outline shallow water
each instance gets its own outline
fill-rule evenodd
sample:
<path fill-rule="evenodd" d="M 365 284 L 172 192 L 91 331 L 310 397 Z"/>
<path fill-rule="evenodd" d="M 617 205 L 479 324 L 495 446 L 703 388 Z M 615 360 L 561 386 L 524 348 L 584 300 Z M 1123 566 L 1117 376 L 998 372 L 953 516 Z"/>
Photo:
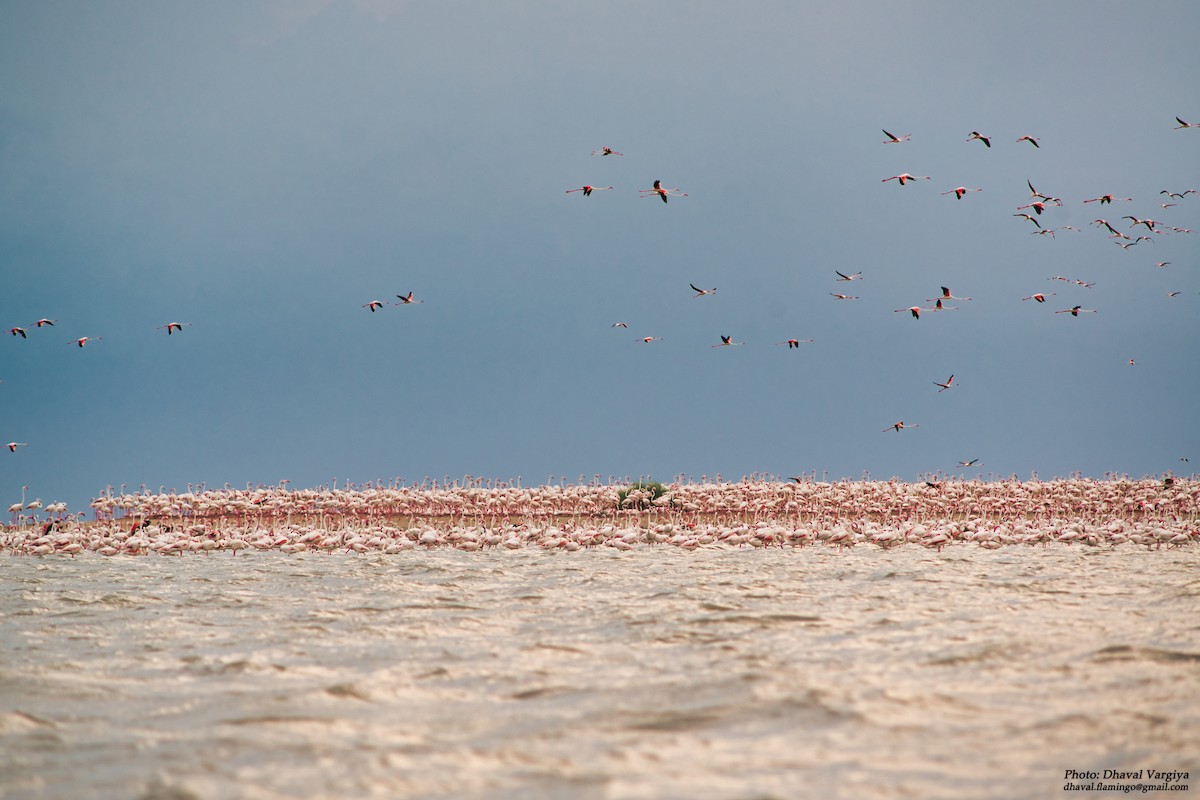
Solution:
<path fill-rule="evenodd" d="M 567 553 L 533 549 L 471 553 L 441 549 L 386 556 L 258 553 L 238 556 L 0 558 L 0 797 L 289 798 L 295 797 L 682 798 L 989 798 L 1090 796 L 1063 790 L 1064 770 L 1186 770 L 1200 784 L 1200 551 L 1069 547 L 984 549 L 959 545 L 939 553 L 920 548 L 678 550 L 659 547 Z"/>

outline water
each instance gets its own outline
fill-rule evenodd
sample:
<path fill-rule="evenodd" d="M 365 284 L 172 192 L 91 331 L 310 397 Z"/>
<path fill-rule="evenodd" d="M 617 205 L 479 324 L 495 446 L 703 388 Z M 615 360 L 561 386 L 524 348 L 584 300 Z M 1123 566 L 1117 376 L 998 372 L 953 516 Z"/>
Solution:
<path fill-rule="evenodd" d="M 958 544 L 939 553 L 920 548 L 703 549 L 695 552 L 646 545 L 630 551 L 416 551 L 397 556 L 256 554 L 170 557 L 0 557 L 0 796 L 7 798 L 796 798 L 999 798 L 1089 796 L 1062 790 L 1065 769 L 1188 770 L 1190 785 L 1200 782 L 1200 550 L 1065 547 L 984 549 Z"/>

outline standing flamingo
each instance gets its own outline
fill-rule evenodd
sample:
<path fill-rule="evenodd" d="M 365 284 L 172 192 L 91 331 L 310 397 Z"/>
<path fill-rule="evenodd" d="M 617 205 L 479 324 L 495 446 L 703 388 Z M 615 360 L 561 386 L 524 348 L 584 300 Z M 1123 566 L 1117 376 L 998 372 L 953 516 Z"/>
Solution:
<path fill-rule="evenodd" d="M 639 190 L 643 198 L 658 195 L 666 204 L 669 196 L 688 196 L 687 193 L 680 193 L 678 188 L 672 189 L 667 189 L 662 186 L 661 180 L 655 180 L 651 189 Z"/>

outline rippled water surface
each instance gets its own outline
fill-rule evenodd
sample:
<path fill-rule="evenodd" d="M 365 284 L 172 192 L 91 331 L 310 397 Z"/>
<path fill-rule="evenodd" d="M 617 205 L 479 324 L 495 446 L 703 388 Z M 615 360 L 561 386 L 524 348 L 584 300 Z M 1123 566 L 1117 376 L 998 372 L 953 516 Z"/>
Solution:
<path fill-rule="evenodd" d="M 1079 547 L 981 549 L 964 545 L 945 549 L 766 549 L 589 551 L 417 551 L 398 556 L 300 555 L 0 558 L 0 796 L 7 798 L 445 797 L 532 798 L 991 798 L 1083 796 L 1062 790 L 1064 770 L 1153 768 L 1190 771 L 1193 797 L 1200 778 L 1200 557 L 1195 550 L 1094 549 Z"/>

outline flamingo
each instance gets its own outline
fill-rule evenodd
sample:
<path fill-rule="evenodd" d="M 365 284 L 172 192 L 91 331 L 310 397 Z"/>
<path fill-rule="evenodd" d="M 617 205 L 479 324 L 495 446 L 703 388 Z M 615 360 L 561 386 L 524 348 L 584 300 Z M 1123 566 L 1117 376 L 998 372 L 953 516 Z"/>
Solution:
<path fill-rule="evenodd" d="M 17 448 L 23 446 L 28 446 L 28 443 L 14 442 L 10 442 L 5 445 L 10 451 L 15 453 Z"/>
<path fill-rule="evenodd" d="M 1117 242 L 1113 243 L 1126 250 L 1142 241 L 1147 241 L 1154 242 L 1151 238 L 1144 236 L 1139 236 L 1135 239 L 1127 243 Z M 1130 238 L 1126 236 L 1125 238 Z"/>
<path fill-rule="evenodd" d="M 1165 262 L 1155 262 L 1155 266 L 1160 268 L 1164 268 L 1171 264 L 1173 262 L 1169 262 L 1163 261 Z"/>
<path fill-rule="evenodd" d="M 696 293 L 692 298 L 700 297 L 708 295 L 712 295 L 716 293 L 717 289 L 715 287 L 711 290 L 707 290 L 701 289 L 693 284 L 688 284 Z"/>
<path fill-rule="evenodd" d="M 839 271 L 835 270 L 835 274 L 838 275 L 838 281 L 852 281 L 861 279 L 862 273 L 861 271 L 850 275 L 847 275 Z"/>
<path fill-rule="evenodd" d="M 1152 219 L 1139 219 L 1131 215 L 1126 215 L 1121 218 L 1132 220 L 1131 229 L 1139 224 L 1143 225 L 1151 232 L 1158 233 L 1154 230 L 1154 226 L 1160 224 L 1156 221 Z"/>
<path fill-rule="evenodd" d="M 1132 197 L 1117 198 L 1112 194 L 1106 194 L 1093 198 L 1084 200 L 1083 203 L 1099 202 L 1101 205 L 1106 204 L 1110 204 L 1116 200 L 1128 201 L 1132 201 Z"/>
<path fill-rule="evenodd" d="M 54 326 L 56 321 L 50 319 L 42 318 L 35 322 L 36 327 L 41 328 L 47 325 Z"/>
<path fill-rule="evenodd" d="M 1032 203 L 1018 207 L 1017 208 L 1018 211 L 1028 208 L 1032 208 L 1039 217 L 1047 206 L 1047 202 L 1037 201 L 1032 202 Z"/>
<path fill-rule="evenodd" d="M 85 336 L 75 340 L 75 344 L 82 349 L 89 341 L 100 341 L 104 337 L 89 337 Z"/>
<path fill-rule="evenodd" d="M 923 309 L 917 306 L 907 308 L 894 310 L 896 314 L 897 313 L 910 312 L 914 319 L 919 319 L 920 313 Z"/>
<path fill-rule="evenodd" d="M 903 429 L 915 428 L 920 426 L 916 424 L 912 425 L 907 425 L 902 421 L 898 421 L 897 423 L 882 430 L 882 432 L 886 432 L 890 430 L 894 430 L 898 432 Z"/>
<path fill-rule="evenodd" d="M 800 343 L 811 343 L 815 341 L 811 339 L 801 340 L 792 338 L 781 342 L 773 343 L 776 345 L 787 345 L 789 349 L 795 348 L 798 349 Z"/>
<path fill-rule="evenodd" d="M 1015 141 L 1019 143 L 1023 141 L 1027 141 L 1032 144 L 1036 148 L 1040 148 L 1039 142 L 1040 140 L 1039 138 L 1028 135 L 1024 135 Z"/>
<path fill-rule="evenodd" d="M 1027 297 L 1021 298 L 1022 301 L 1032 299 L 1039 303 L 1045 303 L 1047 296 L 1055 296 L 1056 293 L 1049 293 L 1049 295 L 1041 293 L 1036 293 L 1032 295 Z"/>
<path fill-rule="evenodd" d="M 915 176 L 909 173 L 902 173 L 881 180 L 881 182 L 887 182 L 893 180 L 898 180 L 901 186 L 905 185 L 907 181 L 913 181 L 920 179 L 931 180 L 930 176 Z"/>
<path fill-rule="evenodd" d="M 24 507 L 25 510 L 36 510 L 42 508 L 42 502 L 40 497 L 28 503 Z"/>
<path fill-rule="evenodd" d="M 1165 296 L 1172 297 L 1176 297 L 1180 295 L 1182 291 L 1168 291 Z"/>
<path fill-rule="evenodd" d="M 661 340 L 663 337 L 641 337 L 640 340 L 644 343 L 650 343 L 657 340 Z"/>
<path fill-rule="evenodd" d="M 856 300 L 860 298 L 857 296 L 852 296 L 843 294 L 833 293 L 829 293 L 837 300 Z"/>
<path fill-rule="evenodd" d="M 629 325 L 625 322 L 619 322 L 612 323 L 611 327 L 616 328 L 623 328 L 627 329 Z"/>
<path fill-rule="evenodd" d="M 934 385 L 940 386 L 939 393 L 954 387 L 954 374 L 952 374 L 945 383 L 934 382 Z"/>
<path fill-rule="evenodd" d="M 1181 193 L 1175 193 L 1168 190 L 1161 190 L 1159 194 L 1166 194 L 1168 197 L 1176 199 L 1183 199 L 1187 195 L 1197 193 L 1197 190 L 1193 189 L 1189 189 Z"/>
<path fill-rule="evenodd" d="M 958 307 L 953 307 L 945 306 L 942 299 L 938 298 L 936 301 L 935 306 L 928 310 L 936 311 L 953 310 L 958 310 Z M 964 299 L 970 299 L 969 297 Z"/>
<path fill-rule="evenodd" d="M 948 287 L 942 286 L 941 289 L 942 293 L 940 299 L 945 300 L 962 300 L 969 301 L 974 298 L 968 297 L 958 297 L 954 296 Z M 927 300 L 931 301 L 932 299 Z"/>
<path fill-rule="evenodd" d="M 678 188 L 672 189 L 667 189 L 662 186 L 661 180 L 655 180 L 651 189 L 639 190 L 643 198 L 658 195 L 666 204 L 669 196 L 688 196 L 687 193 L 680 193 Z"/>
<path fill-rule="evenodd" d="M 11 335 L 15 336 L 19 336 L 24 339 L 27 339 L 27 335 L 25 329 L 18 327 L 14 327 L 9 330 Z"/>
<path fill-rule="evenodd" d="M 1116 230 L 1106 219 L 1099 218 L 1090 223 L 1095 225 L 1105 227 L 1110 231 L 1112 235 L 1110 238 L 1118 237 L 1123 238 L 1128 238 L 1126 235 Z"/>
<path fill-rule="evenodd" d="M 155 328 L 160 330 L 165 328 L 170 336 L 174 330 L 182 331 L 182 327 L 193 325 L 192 323 L 169 322 L 168 324 Z"/>
<path fill-rule="evenodd" d="M 977 458 L 966 461 L 962 461 L 958 462 L 958 467 L 970 467 L 974 465 L 979 464 L 980 460 Z"/>
<path fill-rule="evenodd" d="M 568 190 L 564 193 L 582 192 L 584 196 L 590 196 L 591 193 L 596 190 L 612 190 L 614 186 L 602 187 L 596 187 L 589 185 L 585 185 L 575 189 Z"/>
<path fill-rule="evenodd" d="M 1028 214 L 1022 213 L 1018 214 L 1014 214 L 1011 216 L 1023 218 L 1027 220 L 1033 224 L 1040 229 L 1041 225 L 1036 218 Z"/>
<path fill-rule="evenodd" d="M 622 156 L 625 154 L 617 152 L 609 147 L 605 146 L 598 150 L 592 151 L 592 155 L 607 156 L 611 155 Z"/>
<path fill-rule="evenodd" d="M 373 300 L 368 303 L 361 306 L 368 309 L 373 313 L 386 304 L 383 301 Z"/>
<path fill-rule="evenodd" d="M 1175 120 L 1181 124 L 1174 129 L 1195 128 L 1200 128 L 1200 123 L 1187 123 L 1177 116 L 1176 115 Z"/>
<path fill-rule="evenodd" d="M 989 149 L 991 146 L 990 137 L 982 135 L 976 131 L 972 131 L 970 136 L 964 141 L 981 140 Z"/>
<path fill-rule="evenodd" d="M 906 134 L 898 137 L 890 133 L 884 129 L 882 132 L 889 138 L 883 142 L 886 143 L 899 143 L 911 140 L 911 134 Z"/>
<path fill-rule="evenodd" d="M 414 294 L 412 290 L 406 295 L 396 295 L 403 305 L 407 305 L 417 303 L 422 303 L 425 301 L 418 299 L 414 299 Z"/>
<path fill-rule="evenodd" d="M 1027 179 L 1027 184 L 1031 192 L 1031 198 L 1039 198 L 1046 201 L 1050 201 L 1052 198 L 1039 192 L 1033 187 L 1030 179 Z"/>
<path fill-rule="evenodd" d="M 952 190 L 940 193 L 944 195 L 954 194 L 960 201 L 964 195 L 969 192 L 978 192 L 982 191 L 982 188 L 968 188 L 960 186 Z"/>
<path fill-rule="evenodd" d="M 1096 313 L 1096 310 L 1081 308 L 1083 307 L 1078 305 L 1068 309 L 1057 311 L 1054 313 L 1068 313 L 1073 316 L 1078 317 L 1080 313 Z"/>
<path fill-rule="evenodd" d="M 22 497 L 20 502 L 11 505 L 8 510 L 13 516 L 13 522 L 16 524 L 17 516 L 24 508 L 26 491 L 30 487 L 26 486 L 22 486 Z"/>
<path fill-rule="evenodd" d="M 722 343 L 710 346 L 713 347 L 738 346 L 746 344 L 743 342 L 732 342 L 732 336 L 722 335 L 720 337 Z"/>

